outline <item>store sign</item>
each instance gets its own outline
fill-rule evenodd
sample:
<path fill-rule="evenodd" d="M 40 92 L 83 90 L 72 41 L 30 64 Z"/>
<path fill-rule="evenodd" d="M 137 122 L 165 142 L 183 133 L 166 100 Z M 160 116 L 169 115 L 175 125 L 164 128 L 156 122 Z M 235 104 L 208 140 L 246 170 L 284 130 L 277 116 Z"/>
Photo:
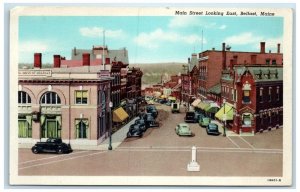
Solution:
<path fill-rule="evenodd" d="M 100 70 L 99 78 L 100 76 L 100 78 L 103 77 L 110 77 L 111 75 L 110 76 L 110 71 L 108 70 Z"/>
<path fill-rule="evenodd" d="M 51 77 L 52 75 L 52 71 L 49 69 L 43 69 L 37 70 L 31 69 L 33 70 L 28 69 L 26 70 L 19 70 L 18 73 L 19 77 Z"/>

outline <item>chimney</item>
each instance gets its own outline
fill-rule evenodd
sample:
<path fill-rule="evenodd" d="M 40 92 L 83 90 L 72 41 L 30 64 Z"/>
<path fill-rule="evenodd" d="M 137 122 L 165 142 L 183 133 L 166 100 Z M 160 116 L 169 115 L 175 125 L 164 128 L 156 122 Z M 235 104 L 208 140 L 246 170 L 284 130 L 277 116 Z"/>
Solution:
<path fill-rule="evenodd" d="M 222 69 L 225 70 L 226 68 L 226 56 L 225 43 L 222 43 Z"/>
<path fill-rule="evenodd" d="M 237 65 L 237 61 L 238 57 L 236 54 L 234 57 L 233 55 L 233 65 Z"/>
<path fill-rule="evenodd" d="M 257 64 L 257 55 L 251 55 L 251 64 L 253 65 Z"/>
<path fill-rule="evenodd" d="M 277 46 L 277 53 L 280 54 L 280 43 L 278 43 Z"/>
<path fill-rule="evenodd" d="M 82 56 L 82 65 L 85 66 L 90 66 L 90 54 L 88 53 L 83 53 Z"/>
<path fill-rule="evenodd" d="M 213 46 L 212 51 L 215 51 L 215 48 Z"/>
<path fill-rule="evenodd" d="M 265 53 L 265 42 L 260 42 L 260 53 Z"/>
<path fill-rule="evenodd" d="M 53 56 L 54 58 L 54 66 L 52 67 L 56 68 L 60 68 L 61 64 L 61 59 L 60 55 L 55 55 Z"/>
<path fill-rule="evenodd" d="M 110 64 L 110 58 L 105 58 L 105 64 Z"/>
<path fill-rule="evenodd" d="M 191 63 L 191 59 L 189 57 L 188 60 L 188 64 Z"/>
<path fill-rule="evenodd" d="M 230 59 L 230 69 L 232 70 L 233 69 L 234 61 L 233 59 Z"/>
<path fill-rule="evenodd" d="M 34 53 L 34 68 L 41 68 L 42 66 L 42 54 L 40 53 Z"/>
<path fill-rule="evenodd" d="M 76 47 L 74 47 L 74 54 L 76 57 L 77 54 Z"/>

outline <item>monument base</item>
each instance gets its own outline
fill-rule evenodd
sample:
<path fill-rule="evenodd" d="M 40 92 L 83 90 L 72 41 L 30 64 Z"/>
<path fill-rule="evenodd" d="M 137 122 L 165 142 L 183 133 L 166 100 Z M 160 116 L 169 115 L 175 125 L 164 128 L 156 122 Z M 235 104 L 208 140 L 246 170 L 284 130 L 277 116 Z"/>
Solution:
<path fill-rule="evenodd" d="M 187 166 L 187 171 L 200 171 L 200 165 L 195 161 L 190 162 Z"/>

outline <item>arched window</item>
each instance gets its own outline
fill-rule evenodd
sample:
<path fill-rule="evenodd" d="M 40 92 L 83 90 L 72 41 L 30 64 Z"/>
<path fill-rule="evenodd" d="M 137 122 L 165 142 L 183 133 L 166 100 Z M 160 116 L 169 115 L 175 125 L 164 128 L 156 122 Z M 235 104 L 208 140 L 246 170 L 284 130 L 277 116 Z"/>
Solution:
<path fill-rule="evenodd" d="M 41 99 L 40 103 L 43 104 L 61 104 L 61 100 L 57 93 L 53 92 L 46 92 L 41 98 Z"/>
<path fill-rule="evenodd" d="M 21 104 L 26 104 L 31 103 L 31 98 L 26 92 L 22 91 L 18 91 L 18 103 Z"/>

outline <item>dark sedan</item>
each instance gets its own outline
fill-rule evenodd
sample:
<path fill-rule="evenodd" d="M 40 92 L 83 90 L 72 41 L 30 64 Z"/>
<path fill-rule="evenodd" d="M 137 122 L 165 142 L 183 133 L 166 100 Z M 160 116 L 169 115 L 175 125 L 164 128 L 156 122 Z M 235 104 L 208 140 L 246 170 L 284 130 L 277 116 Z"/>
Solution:
<path fill-rule="evenodd" d="M 196 123 L 198 121 L 196 113 L 192 111 L 188 111 L 190 112 L 187 112 L 185 118 L 184 117 L 185 122 L 190 123 Z"/>
<path fill-rule="evenodd" d="M 38 154 L 36 153 L 47 152 L 52 152 L 60 154 L 63 153 L 68 153 L 72 152 L 72 150 L 70 144 L 63 143 L 61 139 L 59 138 L 50 138 L 45 141 L 47 142 L 37 142 L 31 149 L 33 153 Z"/>
<path fill-rule="evenodd" d="M 130 137 L 142 137 L 143 135 L 143 130 L 142 130 L 140 125 L 138 124 L 132 124 L 130 127 L 128 133 L 127 131 L 127 135 L 128 139 Z"/>
<path fill-rule="evenodd" d="M 216 136 L 220 135 L 220 133 L 218 129 L 218 125 L 214 123 L 209 123 L 206 128 L 206 131 L 208 135 L 216 135 Z"/>

